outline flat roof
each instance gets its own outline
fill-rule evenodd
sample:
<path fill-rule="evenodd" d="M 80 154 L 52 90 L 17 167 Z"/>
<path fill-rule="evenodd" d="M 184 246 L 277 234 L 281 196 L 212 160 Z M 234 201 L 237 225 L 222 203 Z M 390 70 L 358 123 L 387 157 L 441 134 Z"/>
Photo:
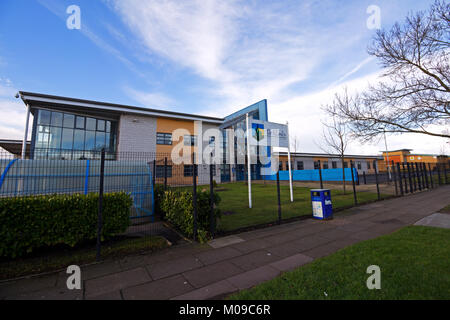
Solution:
<path fill-rule="evenodd" d="M 22 151 L 22 145 L 23 141 L 21 140 L 7 139 L 0 139 L 0 147 L 11 153 L 15 155 L 21 155 Z M 29 153 L 30 151 L 31 141 L 26 141 L 26 152 Z"/>
<path fill-rule="evenodd" d="M 336 158 L 340 158 L 340 155 L 336 154 L 316 153 L 298 153 L 291 152 L 291 156 L 306 157 L 321 157 Z M 383 156 L 379 155 L 353 155 L 347 154 L 343 157 L 348 158 L 354 158 L 365 159 L 369 158 L 374 159 L 383 159 Z M 288 154 L 288 153 L 284 151 L 282 152 L 273 152 L 283 156 Z"/>
<path fill-rule="evenodd" d="M 37 93 L 23 91 L 19 91 L 19 94 L 24 103 L 32 105 L 36 103 L 43 104 L 46 106 L 50 106 L 54 105 L 83 108 L 87 110 L 100 111 L 107 111 L 113 114 L 122 113 L 163 117 L 187 120 L 198 120 L 211 123 L 223 124 L 224 118 L 220 118 L 193 114 L 184 113 L 148 108 L 104 102 L 59 96 Z"/>

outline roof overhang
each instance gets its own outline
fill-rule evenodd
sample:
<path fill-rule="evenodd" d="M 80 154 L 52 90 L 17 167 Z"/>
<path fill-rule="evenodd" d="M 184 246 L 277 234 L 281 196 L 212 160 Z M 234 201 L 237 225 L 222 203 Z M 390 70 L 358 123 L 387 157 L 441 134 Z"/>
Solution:
<path fill-rule="evenodd" d="M 200 121 L 221 125 L 225 119 L 220 118 L 175 112 L 153 109 L 124 105 L 88 100 L 49 95 L 27 92 L 20 91 L 19 94 L 24 103 L 31 106 L 35 105 L 39 105 L 43 107 L 60 106 L 68 108 L 76 108 L 79 112 L 83 110 L 94 112 L 108 112 L 113 115 L 126 114 L 131 114 L 156 117 L 172 118 L 182 120 Z"/>

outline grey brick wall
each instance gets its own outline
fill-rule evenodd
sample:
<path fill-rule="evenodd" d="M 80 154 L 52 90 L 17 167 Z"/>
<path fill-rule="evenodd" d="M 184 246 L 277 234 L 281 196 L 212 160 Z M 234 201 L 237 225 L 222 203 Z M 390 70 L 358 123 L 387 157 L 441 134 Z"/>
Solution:
<path fill-rule="evenodd" d="M 118 152 L 156 152 L 156 126 L 157 128 L 156 118 L 144 116 L 128 115 L 121 115 L 119 124 L 118 141 Z"/>

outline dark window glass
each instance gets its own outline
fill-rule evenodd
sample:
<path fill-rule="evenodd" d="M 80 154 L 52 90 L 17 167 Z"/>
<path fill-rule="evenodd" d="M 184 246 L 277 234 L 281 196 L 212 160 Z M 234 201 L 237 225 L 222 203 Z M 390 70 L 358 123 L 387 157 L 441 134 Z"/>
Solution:
<path fill-rule="evenodd" d="M 323 169 L 328 169 L 329 167 L 328 166 L 328 162 L 324 162 L 326 163 L 323 163 Z"/>
<path fill-rule="evenodd" d="M 172 134 L 168 133 L 157 133 L 157 144 L 162 145 L 171 145 L 172 143 Z"/>
<path fill-rule="evenodd" d="M 344 168 L 348 168 L 348 162 L 345 161 L 344 164 Z"/>
<path fill-rule="evenodd" d="M 85 118 L 83 117 L 77 116 L 76 119 L 76 128 L 79 129 L 84 129 L 85 127 Z"/>
<path fill-rule="evenodd" d="M 371 169 L 371 165 L 369 161 L 367 163 L 367 169 Z"/>
<path fill-rule="evenodd" d="M 96 130 L 96 119 L 90 118 L 86 118 L 86 130 Z"/>
<path fill-rule="evenodd" d="M 55 127 L 51 127 L 50 129 L 49 144 L 49 148 L 60 148 L 61 141 L 61 137 L 62 129 L 60 128 Z"/>
<path fill-rule="evenodd" d="M 84 150 L 84 139 L 85 131 L 83 130 L 75 130 L 74 135 L 74 143 L 73 148 L 76 150 Z"/>
<path fill-rule="evenodd" d="M 68 128 L 74 128 L 74 126 L 75 116 L 70 114 L 64 114 L 63 123 L 63 127 Z"/>
<path fill-rule="evenodd" d="M 362 166 L 361 167 L 361 162 L 357 162 L 357 169 L 360 170 L 361 170 Z"/>
<path fill-rule="evenodd" d="M 298 161 L 297 164 L 297 170 L 304 170 L 304 165 L 303 161 Z"/>
<path fill-rule="evenodd" d="M 335 169 L 337 168 L 337 162 L 336 161 L 332 161 L 332 168 Z"/>
<path fill-rule="evenodd" d="M 166 166 L 162 165 L 157 165 L 156 168 L 156 178 L 164 178 L 164 167 Z M 167 176 L 168 178 L 172 177 L 172 166 L 168 165 L 167 168 Z M 192 177 L 192 174 L 191 175 Z"/>
<path fill-rule="evenodd" d="M 46 110 L 39 110 L 38 119 L 38 124 L 44 125 L 48 125 L 50 124 L 51 116 L 51 112 Z"/>
<path fill-rule="evenodd" d="M 318 161 L 314 161 L 314 169 L 319 169 L 319 162 Z"/>
<path fill-rule="evenodd" d="M 73 136 L 74 130 L 72 129 L 64 128 L 63 130 L 61 148 L 64 149 L 72 149 L 73 147 Z"/>
<path fill-rule="evenodd" d="M 111 122 L 110 121 L 106 121 L 106 132 L 110 132 L 111 130 Z"/>
<path fill-rule="evenodd" d="M 105 131 L 105 121 L 103 120 L 97 120 L 97 131 Z"/>
<path fill-rule="evenodd" d="M 193 166 L 191 165 L 184 165 L 184 176 L 187 177 L 192 177 L 193 175 Z M 196 170 L 197 176 L 198 174 L 198 170 L 197 165 L 195 165 L 197 169 Z"/>
<path fill-rule="evenodd" d="M 279 163 L 279 171 L 282 171 L 283 169 L 283 164 L 281 160 Z"/>
<path fill-rule="evenodd" d="M 57 126 L 61 127 L 62 125 L 63 118 L 63 114 L 59 112 L 52 112 L 51 121 L 51 125 L 53 126 Z"/>

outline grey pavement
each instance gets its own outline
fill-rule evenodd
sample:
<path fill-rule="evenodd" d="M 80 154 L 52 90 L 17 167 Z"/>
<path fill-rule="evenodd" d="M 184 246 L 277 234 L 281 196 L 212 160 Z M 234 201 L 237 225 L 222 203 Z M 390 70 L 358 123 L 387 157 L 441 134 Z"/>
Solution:
<path fill-rule="evenodd" d="M 323 221 L 309 219 L 256 230 L 214 240 L 211 244 L 185 244 L 173 247 L 151 254 L 132 256 L 116 261 L 109 261 L 82 267 L 82 290 L 68 290 L 66 286 L 67 274 L 60 272 L 38 277 L 32 277 L 0 283 L 0 299 L 182 299 L 216 299 L 271 279 L 282 273 L 296 268 L 333 253 L 347 246 L 393 232 L 405 226 L 415 224 L 445 227 L 449 225 L 450 214 L 434 214 L 440 209 L 450 203 L 450 186 L 443 186 L 438 189 L 356 207 L 337 214 L 333 220 Z"/>

